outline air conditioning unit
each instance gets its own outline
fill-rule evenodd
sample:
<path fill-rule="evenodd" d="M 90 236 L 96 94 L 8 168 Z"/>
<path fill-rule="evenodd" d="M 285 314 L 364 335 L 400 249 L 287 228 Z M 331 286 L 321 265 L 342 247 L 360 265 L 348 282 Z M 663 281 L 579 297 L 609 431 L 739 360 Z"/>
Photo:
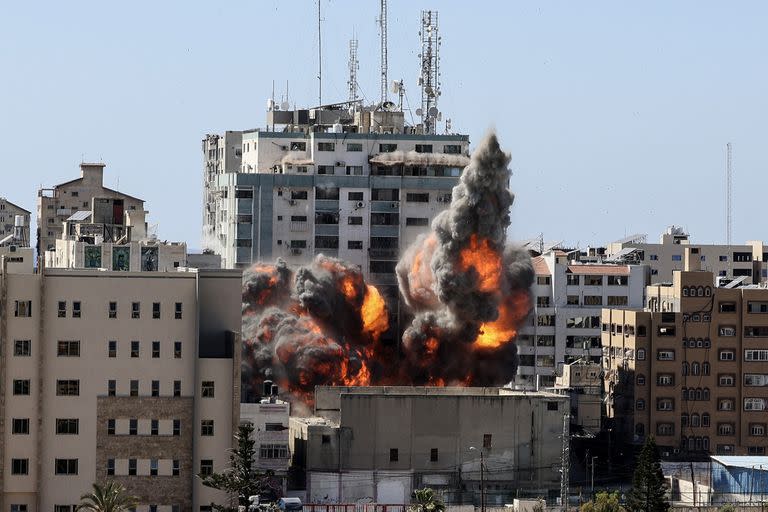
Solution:
<path fill-rule="evenodd" d="M 365 207 L 364 206 L 364 202 L 362 201 L 358 201 L 355 205 L 355 206 L 357 209 Z"/>
<path fill-rule="evenodd" d="M 334 165 L 336 166 L 334 167 L 345 167 L 345 163 L 341 161 L 336 161 Z"/>
<path fill-rule="evenodd" d="M 391 203 L 391 207 L 393 208 L 397 208 L 399 207 L 399 203 L 398 201 L 394 201 Z"/>

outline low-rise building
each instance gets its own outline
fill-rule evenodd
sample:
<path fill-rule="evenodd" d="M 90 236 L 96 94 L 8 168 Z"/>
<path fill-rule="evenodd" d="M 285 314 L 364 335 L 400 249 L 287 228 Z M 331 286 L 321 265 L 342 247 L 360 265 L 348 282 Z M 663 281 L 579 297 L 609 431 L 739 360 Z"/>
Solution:
<path fill-rule="evenodd" d="M 294 487 L 304 484 L 308 502 L 353 502 L 366 498 L 378 503 L 409 504 L 413 489 L 428 486 L 440 491 L 447 503 L 479 502 L 481 481 L 485 484 L 486 503 L 503 505 L 520 496 L 559 496 L 562 442 L 552 442 L 563 437 L 563 417 L 567 410 L 567 398 L 553 393 L 516 391 L 500 388 L 365 387 L 337 387 L 317 386 L 315 393 L 315 417 L 290 419 L 290 450 L 297 473 Z"/>
<path fill-rule="evenodd" d="M 0 246 L 10 244 L 26 247 L 29 246 L 30 236 L 30 222 L 31 212 L 7 200 L 6 198 L 0 197 Z"/>
<path fill-rule="evenodd" d="M 578 360 L 571 363 L 563 365 L 561 375 L 557 376 L 555 383 L 555 391 L 567 394 L 570 398 L 570 407 L 571 423 L 579 427 L 582 431 L 593 435 L 599 432 L 601 428 L 602 400 L 602 365 L 591 361 Z"/>
<path fill-rule="evenodd" d="M 6 346 L 0 354 L 2 430 L 0 434 L 0 506 L 3 510 L 72 512 L 82 494 L 89 491 L 93 482 L 118 481 L 140 500 L 138 510 L 191 511 L 222 498 L 221 492 L 203 487 L 197 475 L 228 468 L 228 453 L 240 415 L 240 302 L 241 276 L 239 271 L 122 272 L 70 269 L 45 269 L 35 274 L 25 260 L 12 268 L 8 254 L 0 257 L 0 338 Z"/>
<path fill-rule="evenodd" d="M 646 289 L 646 308 L 629 310 L 602 309 L 602 344 L 608 425 L 624 442 L 640 444 L 650 435 L 654 435 L 663 452 L 668 454 L 711 453 L 722 455 L 764 455 L 768 446 L 765 412 L 768 408 L 768 288 L 759 285 L 737 286 L 738 280 L 724 287 L 714 287 L 712 271 L 701 271 L 699 247 L 688 247 L 685 252 L 684 271 L 674 271 L 672 284 L 652 285 Z"/>
<path fill-rule="evenodd" d="M 276 391 L 270 389 L 258 403 L 240 403 L 240 422 L 250 422 L 254 428 L 253 434 L 255 443 L 256 457 L 256 469 L 263 471 L 273 471 L 275 476 L 280 482 L 282 489 L 286 490 L 286 480 L 290 464 L 289 431 L 290 403 L 278 399 Z M 264 383 L 271 385 L 270 380 Z"/>

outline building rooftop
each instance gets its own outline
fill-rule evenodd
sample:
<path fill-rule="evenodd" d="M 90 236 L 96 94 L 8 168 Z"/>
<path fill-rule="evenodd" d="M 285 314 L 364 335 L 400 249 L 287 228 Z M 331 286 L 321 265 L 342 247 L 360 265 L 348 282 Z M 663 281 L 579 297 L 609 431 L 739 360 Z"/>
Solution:
<path fill-rule="evenodd" d="M 580 265 L 568 265 L 567 272 L 574 274 L 593 274 L 616 275 L 630 275 L 630 270 L 629 266 L 622 265 L 600 264 L 582 264 Z"/>
<path fill-rule="evenodd" d="M 502 396 L 506 397 L 535 396 L 546 398 L 562 398 L 559 394 L 540 391 L 524 391 L 501 387 L 472 387 L 450 386 L 441 387 L 429 386 L 316 386 L 316 391 L 319 389 L 324 391 L 337 390 L 341 394 L 408 396 Z"/>
<path fill-rule="evenodd" d="M 535 271 L 536 275 L 540 275 L 544 276 L 551 275 L 549 268 L 545 261 L 543 257 L 539 256 L 532 258 L 532 262 L 534 271 Z"/>
<path fill-rule="evenodd" d="M 745 468 L 750 469 L 755 468 L 759 468 L 764 470 L 768 470 L 768 456 L 711 456 L 712 459 L 724 466 Z"/>

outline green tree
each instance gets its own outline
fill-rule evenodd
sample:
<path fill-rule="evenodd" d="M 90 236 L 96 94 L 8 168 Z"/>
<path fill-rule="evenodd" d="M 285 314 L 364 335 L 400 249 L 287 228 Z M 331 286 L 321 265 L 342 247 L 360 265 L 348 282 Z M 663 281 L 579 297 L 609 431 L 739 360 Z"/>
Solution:
<path fill-rule="evenodd" d="M 580 512 L 625 512 L 625 508 L 620 505 L 620 496 L 618 492 L 611 492 L 603 491 L 597 493 L 594 499 L 581 505 Z"/>
<path fill-rule="evenodd" d="M 662 471 L 657 446 L 653 437 L 649 436 L 639 455 L 633 478 L 633 486 L 627 498 L 627 508 L 632 512 L 666 512 L 669 508 L 667 497 L 667 484 Z"/>
<path fill-rule="evenodd" d="M 224 472 L 211 474 L 206 476 L 198 475 L 205 486 L 226 492 L 230 497 L 230 503 L 226 505 L 210 504 L 215 510 L 223 512 L 236 511 L 238 505 L 248 505 L 248 498 L 253 495 L 260 495 L 263 500 L 265 496 L 277 498 L 281 491 L 272 471 L 260 472 L 255 470 L 255 442 L 253 438 L 254 426 L 250 423 L 240 424 L 236 435 L 237 447 L 230 451 L 230 467 Z"/>
<path fill-rule="evenodd" d="M 101 512 L 124 512 L 136 506 L 137 498 L 130 495 L 122 485 L 113 481 L 107 481 L 103 486 L 96 483 L 93 484 L 93 491 L 82 495 L 81 502 L 77 507 L 76 511 Z"/>
<path fill-rule="evenodd" d="M 414 512 L 445 512 L 445 505 L 440 497 L 435 492 L 433 489 L 426 487 L 421 489 L 417 489 L 413 491 L 413 495 L 415 503 L 410 509 Z"/>

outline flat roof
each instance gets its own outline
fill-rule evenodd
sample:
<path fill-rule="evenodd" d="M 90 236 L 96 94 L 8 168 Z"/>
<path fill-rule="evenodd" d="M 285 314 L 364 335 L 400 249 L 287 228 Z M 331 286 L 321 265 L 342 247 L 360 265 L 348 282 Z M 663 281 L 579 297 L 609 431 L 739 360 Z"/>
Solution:
<path fill-rule="evenodd" d="M 711 456 L 712 459 L 725 466 L 745 468 L 749 469 L 754 468 L 758 469 L 761 465 L 764 466 L 763 470 L 768 470 L 768 456 Z"/>
<path fill-rule="evenodd" d="M 331 390 L 338 390 L 340 394 L 403 396 L 481 396 L 494 397 L 498 396 L 509 397 L 535 396 L 545 398 L 564 398 L 564 396 L 555 393 L 540 391 L 524 391 L 501 387 L 475 387 L 447 386 L 443 387 L 435 386 L 316 386 L 316 390 L 320 389 Z"/>
<path fill-rule="evenodd" d="M 592 274 L 615 275 L 629 275 L 630 273 L 629 267 L 625 265 L 588 264 L 584 264 L 582 265 L 568 265 L 567 272 L 574 274 Z"/>

